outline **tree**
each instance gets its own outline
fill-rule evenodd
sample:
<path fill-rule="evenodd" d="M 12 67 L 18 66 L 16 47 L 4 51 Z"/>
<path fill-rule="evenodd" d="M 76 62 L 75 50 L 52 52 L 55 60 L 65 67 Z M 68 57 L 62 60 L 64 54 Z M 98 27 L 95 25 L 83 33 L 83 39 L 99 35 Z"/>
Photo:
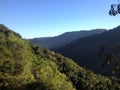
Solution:
<path fill-rule="evenodd" d="M 111 6 L 111 9 L 109 11 L 109 15 L 113 16 L 117 16 L 115 15 L 120 14 L 120 3 L 116 4 L 112 4 Z M 119 0 L 118 1 L 119 3 Z"/>

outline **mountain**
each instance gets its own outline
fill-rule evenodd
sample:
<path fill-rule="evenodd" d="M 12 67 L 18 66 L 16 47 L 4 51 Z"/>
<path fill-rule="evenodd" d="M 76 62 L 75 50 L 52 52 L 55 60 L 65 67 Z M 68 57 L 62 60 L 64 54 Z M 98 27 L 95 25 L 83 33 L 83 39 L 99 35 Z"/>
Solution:
<path fill-rule="evenodd" d="M 113 73 L 110 73 L 111 69 L 110 67 L 106 68 L 102 68 L 101 65 L 105 59 L 106 57 L 106 56 L 110 50 L 120 44 L 120 26 L 119 26 L 115 28 L 102 33 L 90 36 L 83 38 L 81 38 L 77 40 L 72 42 L 73 43 L 68 44 L 65 46 L 61 48 L 60 48 L 57 50 L 55 50 L 63 55 L 73 59 L 80 65 L 88 68 L 93 70 L 94 72 L 99 73 L 105 75 L 110 75 Z M 102 55 L 102 56 L 100 55 L 101 53 Z"/>
<path fill-rule="evenodd" d="M 104 76 L 98 75 L 89 70 L 83 68 L 78 65 L 71 59 L 65 57 L 61 55 L 46 49 L 33 44 L 24 39 L 17 33 L 11 30 L 10 30 L 5 26 L 1 24 L 0 25 L 0 90 L 119 90 L 120 88 L 120 84 L 114 80 L 114 81 L 110 78 Z"/>
<path fill-rule="evenodd" d="M 103 67 L 105 68 L 109 66 L 112 68 L 112 71 L 111 71 L 115 77 L 120 78 L 120 45 L 119 45 L 115 47 L 110 51 L 109 52 L 105 60 L 102 64 Z"/>
<path fill-rule="evenodd" d="M 85 30 L 81 31 L 67 32 L 58 36 L 54 37 L 37 38 L 31 39 L 30 40 L 30 41 L 43 47 L 54 50 L 56 48 L 62 47 L 67 44 L 68 44 L 73 41 L 80 38 L 92 35 L 104 32 L 105 31 L 107 30 L 104 29 L 94 29 L 96 30 L 86 31 Z"/>

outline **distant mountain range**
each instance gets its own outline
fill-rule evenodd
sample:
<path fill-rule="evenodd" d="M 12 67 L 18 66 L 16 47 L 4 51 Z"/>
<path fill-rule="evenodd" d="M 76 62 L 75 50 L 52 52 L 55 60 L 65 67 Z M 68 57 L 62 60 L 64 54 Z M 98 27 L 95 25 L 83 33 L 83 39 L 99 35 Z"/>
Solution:
<path fill-rule="evenodd" d="M 55 37 L 39 38 L 31 39 L 30 41 L 37 44 L 41 46 L 55 51 L 62 54 L 63 55 L 73 59 L 80 65 L 84 67 L 86 67 L 93 70 L 94 72 L 99 73 L 105 75 L 112 75 L 112 73 L 110 72 L 112 68 L 110 67 L 104 68 L 103 70 L 102 65 L 109 51 L 113 48 L 120 44 L 120 26 L 117 27 L 110 30 L 100 29 L 99 29 L 88 31 L 83 31 L 71 32 L 67 32 L 61 35 Z M 101 53 L 103 53 L 101 57 L 100 55 L 101 50 L 102 48 L 104 52 Z"/>
<path fill-rule="evenodd" d="M 78 39 L 74 41 L 73 42 L 66 45 L 65 46 L 55 50 L 57 51 L 55 52 L 58 52 L 65 56 L 66 56 L 75 60 L 79 65 L 84 66 L 90 69 L 91 69 L 97 73 L 100 73 L 106 75 L 111 75 L 110 70 L 111 72 L 111 67 L 109 67 L 104 69 L 101 67 L 102 61 L 103 63 L 109 51 L 113 49 L 115 47 L 119 45 L 120 45 L 120 26 L 117 27 L 112 29 L 99 34 L 94 35 Z M 102 53 L 102 56 L 100 56 L 100 53 Z M 101 50 L 102 48 L 102 52 Z"/>
<path fill-rule="evenodd" d="M 38 38 L 30 39 L 30 41 L 39 45 L 46 48 L 53 50 L 57 48 L 63 47 L 63 46 L 68 44 L 75 40 L 77 40 L 77 39 L 89 36 L 101 33 L 106 31 L 106 29 L 93 29 L 95 30 L 85 31 L 86 30 L 81 31 L 67 32 L 58 36 L 52 37 Z"/>
<path fill-rule="evenodd" d="M 91 71 L 81 67 L 72 60 L 54 52 L 44 48 L 38 46 L 24 39 L 17 33 L 11 30 L 10 30 L 5 26 L 1 24 L 0 25 L 0 90 L 120 90 L 120 84 L 112 78 L 99 75 L 96 74 Z"/>

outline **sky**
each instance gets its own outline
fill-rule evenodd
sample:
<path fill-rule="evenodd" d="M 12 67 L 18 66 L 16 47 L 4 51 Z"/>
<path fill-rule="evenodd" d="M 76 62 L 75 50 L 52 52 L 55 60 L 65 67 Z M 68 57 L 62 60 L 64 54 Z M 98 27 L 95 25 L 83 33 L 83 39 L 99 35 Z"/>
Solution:
<path fill-rule="evenodd" d="M 110 5 L 113 4 L 119 3 L 118 0 L 0 0 L 0 23 L 3 24 L 12 30 L 20 34 L 24 38 L 32 38 L 41 37 L 56 36 L 65 32 L 74 31 L 86 30 L 97 29 L 101 28 L 102 29 L 111 29 L 120 25 L 120 15 L 115 16 L 110 16 L 108 13 L 110 9 Z"/>

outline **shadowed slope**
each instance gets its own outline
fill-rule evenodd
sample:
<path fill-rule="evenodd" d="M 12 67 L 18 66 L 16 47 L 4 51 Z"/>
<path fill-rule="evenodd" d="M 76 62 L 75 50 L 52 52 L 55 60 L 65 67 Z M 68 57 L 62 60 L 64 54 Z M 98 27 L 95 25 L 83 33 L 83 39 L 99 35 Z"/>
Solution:
<path fill-rule="evenodd" d="M 14 32 L 7 29 L 4 25 L 0 25 L 0 89 L 6 89 L 4 90 L 11 89 L 15 89 L 24 90 L 22 89 L 35 90 L 37 89 L 42 90 L 101 90 L 111 90 L 115 89 L 117 90 L 120 88 L 118 83 L 112 82 L 109 78 L 99 75 L 94 74 L 92 71 L 84 69 L 76 64 L 75 62 L 68 58 L 66 58 L 60 55 L 43 48 L 40 47 L 30 43 L 27 41 L 21 38 L 21 36 Z"/>
<path fill-rule="evenodd" d="M 63 46 L 68 44 L 75 40 L 79 39 L 80 38 L 89 36 L 104 32 L 105 31 L 107 30 L 104 29 L 94 29 L 96 30 L 84 31 L 86 30 L 80 31 L 67 32 L 58 36 L 53 37 L 39 38 L 30 39 L 30 41 L 41 46 L 49 49 L 54 50 L 57 48 L 63 47 Z"/>
<path fill-rule="evenodd" d="M 60 48 L 57 50 L 55 50 L 65 56 L 69 57 L 75 60 L 79 65 L 84 66 L 95 71 L 95 72 L 104 74 L 105 75 L 109 75 L 112 73 L 108 73 L 112 70 L 110 68 L 106 69 L 101 68 L 101 64 L 105 59 L 105 57 L 110 50 L 117 45 L 119 45 L 120 43 L 120 27 L 116 27 L 118 28 L 115 28 L 111 30 L 104 32 L 100 34 L 95 35 L 83 38 L 81 38 L 61 48 Z M 101 57 L 99 56 L 101 48 L 105 49 L 104 50 L 103 54 L 105 54 Z"/>

